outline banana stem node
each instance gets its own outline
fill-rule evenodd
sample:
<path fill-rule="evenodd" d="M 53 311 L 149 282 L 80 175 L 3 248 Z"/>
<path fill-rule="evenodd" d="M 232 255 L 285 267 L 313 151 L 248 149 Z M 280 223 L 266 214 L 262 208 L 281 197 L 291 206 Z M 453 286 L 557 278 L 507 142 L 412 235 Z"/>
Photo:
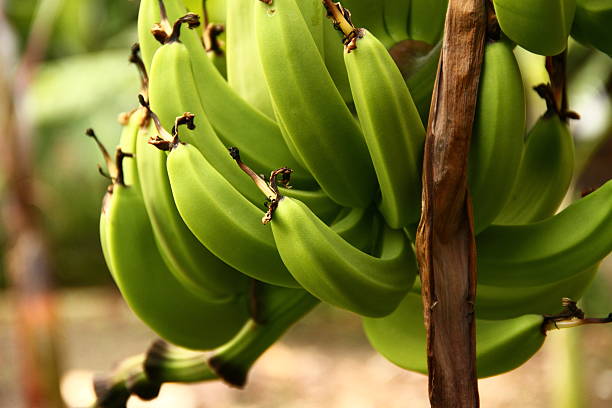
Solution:
<path fill-rule="evenodd" d="M 553 315 L 544 315 L 544 320 L 542 324 L 542 331 L 545 335 L 547 331 L 555 329 L 560 329 L 576 327 L 589 324 L 603 324 L 612 322 L 612 312 L 606 318 L 589 318 L 585 317 L 584 312 L 577 306 L 576 302 L 569 298 L 562 298 L 562 303 L 563 309 L 559 314 Z"/>
<path fill-rule="evenodd" d="M 334 2 L 330 0 L 323 0 L 323 4 L 327 12 L 327 17 L 332 20 L 334 28 L 344 34 L 343 43 L 346 45 L 352 42 L 354 38 L 358 35 L 359 30 L 355 28 L 352 22 L 350 10 L 343 7 L 340 2 Z"/>
<path fill-rule="evenodd" d="M 293 170 L 286 167 L 280 168 L 271 172 L 270 180 L 267 184 L 263 177 L 257 174 L 241 160 L 239 149 L 236 147 L 230 147 L 229 150 L 230 155 L 236 162 L 240 168 L 244 172 L 250 177 L 266 197 L 267 201 L 264 203 L 268 209 L 261 222 L 265 225 L 271 221 L 273 214 L 283 196 L 279 192 L 278 187 L 279 183 L 283 188 L 291 188 L 290 184 L 290 176 Z"/>
<path fill-rule="evenodd" d="M 146 96 L 148 92 L 148 77 L 144 63 L 141 57 L 140 48 L 140 43 L 134 43 L 131 48 L 131 52 L 129 58 L 129 62 L 135 64 L 138 70 L 141 82 L 141 93 Z"/>

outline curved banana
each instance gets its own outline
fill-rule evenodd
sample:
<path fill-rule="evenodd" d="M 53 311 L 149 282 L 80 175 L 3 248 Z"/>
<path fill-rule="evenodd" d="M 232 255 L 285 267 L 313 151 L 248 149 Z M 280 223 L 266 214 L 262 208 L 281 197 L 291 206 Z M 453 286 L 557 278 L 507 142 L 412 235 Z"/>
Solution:
<path fill-rule="evenodd" d="M 160 253 L 164 259 L 170 272 L 184 285 L 196 294 L 209 301 L 226 301 L 237 294 L 246 292 L 248 283 L 246 276 L 225 264 L 200 243 L 185 224 L 178 211 L 174 202 L 166 168 L 166 154 L 147 142 L 157 133 L 152 122 L 148 127 L 142 128 L 138 135 L 136 150 L 138 170 L 143 199 Z"/>
<path fill-rule="evenodd" d="M 220 140 L 202 110 L 198 93 L 191 68 L 191 52 L 178 37 L 179 25 L 168 36 L 165 44 L 157 50 L 152 61 L 149 76 L 149 96 L 151 108 L 160 119 L 162 127 L 169 129 L 173 126 L 176 118 L 184 112 L 193 112 L 196 116 L 196 123 L 197 129 L 185 129 L 182 135 L 182 140 L 196 146 L 217 171 L 221 172 L 229 182 L 253 203 L 259 203 L 261 196 L 250 180 L 237 168 L 227 153 L 227 149 Z M 183 32 L 181 37 L 195 33 Z M 194 22 L 186 17 L 185 21 Z M 175 25 L 181 24 L 179 19 Z"/>
<path fill-rule="evenodd" d="M 416 273 L 416 265 L 414 255 L 402 232 L 386 228 L 383 233 L 382 246 L 379 258 L 369 255 L 354 247 L 319 219 L 303 203 L 284 196 L 279 200 L 271 222 L 273 235 L 279 252 L 283 261 L 296 280 L 313 295 L 326 302 L 366 316 L 383 316 L 391 312 L 413 284 Z"/>
<path fill-rule="evenodd" d="M 410 19 L 410 14 L 413 0 L 384 0 L 384 21 L 386 30 L 393 39 L 396 44 L 411 37 L 408 32 L 408 27 Z M 355 24 L 363 24 L 359 21 L 354 21 Z"/>
<path fill-rule="evenodd" d="M 522 77 L 510 43 L 498 41 L 486 44 L 484 54 L 484 61 L 479 86 L 479 92 L 469 156 L 468 184 L 472 199 L 474 219 L 474 231 L 476 235 L 488 226 L 496 217 L 509 199 L 518 172 L 522 154 L 526 112 Z"/>
<path fill-rule="evenodd" d="M 432 45 L 436 44 L 440 40 L 442 36 L 448 4 L 448 0 L 410 0 L 411 9 L 409 15 L 408 30 L 409 38 L 416 40 L 425 42 Z"/>
<path fill-rule="evenodd" d="M 325 65 L 294 0 L 276 0 L 270 5 L 257 0 L 252 0 L 255 4 L 255 31 L 264 73 L 277 115 L 286 130 L 283 134 L 288 144 L 293 144 L 303 162 L 325 192 L 337 203 L 350 207 L 365 207 L 372 201 L 375 188 L 375 176 L 359 126 L 350 113 L 327 71 Z"/>
<path fill-rule="evenodd" d="M 248 317 L 248 311 L 244 297 L 234 299 L 225 303 L 212 303 L 204 301 L 182 286 L 166 268 L 165 264 L 158 251 L 140 192 L 136 163 L 132 159 L 119 156 L 113 183 L 104 199 L 100 221 L 107 263 L 116 283 L 129 306 L 138 317 L 162 337 L 180 346 L 195 349 L 209 349 L 224 343 L 236 333 Z M 137 133 L 142 120 L 142 110 L 130 117 L 129 132 L 124 134 L 122 146 L 131 146 L 130 152 L 134 151 Z"/>
<path fill-rule="evenodd" d="M 508 319 L 527 314 L 551 314 L 558 310 L 559 301 L 564 297 L 579 300 L 591 283 L 597 271 L 597 265 L 564 279 L 538 286 L 515 288 L 478 284 L 476 299 L 476 314 L 478 318 L 490 320 Z"/>
<path fill-rule="evenodd" d="M 508 287 L 520 287 L 550 284 L 576 275 L 596 264 L 612 251 L 612 179 L 595 191 L 575 202 L 559 213 L 549 218 L 535 223 L 523 225 L 493 225 L 477 236 L 478 266 L 478 279 L 481 284 Z"/>
<path fill-rule="evenodd" d="M 574 143 L 566 123 L 555 113 L 549 110 L 536 123 L 527 135 L 523 154 L 515 183 L 511 190 L 510 197 L 494 221 L 495 224 L 508 225 L 523 224 L 538 221 L 554 214 L 561 203 L 568 189 L 572 179 L 574 167 Z"/>
<path fill-rule="evenodd" d="M 592 46 L 612 57 L 612 32 L 610 29 L 610 23 L 612 20 L 612 3 L 607 0 L 576 0 L 576 8 L 574 20 L 571 29 L 571 36 L 583 44 Z"/>
<path fill-rule="evenodd" d="M 151 33 L 154 24 L 160 22 L 160 12 L 158 0 L 141 0 L 139 7 L 137 32 L 138 30 L 138 41 L 140 45 L 142 59 L 146 68 L 147 74 L 150 70 L 151 62 L 156 51 L 160 46 L 159 42 L 154 37 Z M 176 18 L 179 16 L 172 16 L 171 17 Z"/>
<path fill-rule="evenodd" d="M 196 115 L 198 122 L 209 121 L 219 137 L 226 145 L 239 147 L 244 158 L 260 173 L 266 173 L 273 169 L 284 166 L 294 169 L 293 184 L 298 189 L 317 189 L 316 183 L 310 174 L 294 157 L 287 147 L 277 124 L 241 98 L 228 84 L 204 52 L 196 33 L 184 28 L 180 35 L 180 40 L 188 50 L 187 54 L 192 70 L 193 85 L 188 78 L 183 79 L 188 83 L 176 91 L 181 94 L 186 92 L 191 94 L 195 91 L 200 103 L 196 104 L 194 100 L 183 110 L 175 110 L 172 119 L 186 111 L 194 112 L 197 108 L 203 110 L 203 115 Z M 168 11 L 177 12 L 168 4 Z M 187 67 L 180 66 L 176 69 L 186 70 Z M 166 121 L 162 120 L 165 127 L 170 125 Z M 245 2 L 244 7 L 251 2 Z M 225 153 L 224 159 L 229 159 Z M 187 139 L 190 133 L 186 133 Z"/>
<path fill-rule="evenodd" d="M 323 41 L 325 64 L 330 75 L 342 98 L 346 104 L 352 104 L 352 95 L 344 61 L 343 41 L 344 36 L 340 31 L 335 29 L 333 25 L 328 23 L 323 23 Z"/>
<path fill-rule="evenodd" d="M 356 26 L 364 27 L 374 34 L 385 46 L 389 50 L 397 41 L 387 32 L 385 17 L 385 6 L 382 1 L 360 0 L 343 0 L 340 4 L 350 11 L 351 20 Z"/>
<path fill-rule="evenodd" d="M 576 7 L 576 0 L 533 0 L 527 1 L 505 0 L 493 0 L 496 16 L 503 33 L 520 46 L 536 54 L 551 56 L 561 53 L 566 47 Z"/>
<path fill-rule="evenodd" d="M 257 49 L 256 36 L 254 24 L 255 0 L 227 0 L 227 18 L 226 31 L 227 53 L 227 78 L 229 86 L 249 105 L 260 113 L 266 116 L 266 119 L 274 119 L 274 113 L 269 92 L 264 77 L 264 72 Z M 246 157 L 246 152 L 242 146 L 244 156 Z"/>
<path fill-rule="evenodd" d="M 401 228 L 419 220 L 421 200 L 421 158 L 425 135 L 425 131 L 416 108 L 399 70 L 384 46 L 375 36 L 365 29 L 361 29 L 356 37 L 346 48 L 344 56 L 354 101 L 381 191 L 382 199 L 379 207 L 388 225 L 394 228 Z"/>
<path fill-rule="evenodd" d="M 514 319 L 489 321 L 477 319 L 476 324 L 476 337 L 477 371 L 479 378 L 488 377 L 512 370 L 525 362 L 541 348 L 545 338 L 542 329 L 544 318 L 539 315 L 525 315 Z M 391 362 L 405 369 L 427 374 L 426 336 L 423 318 L 423 308 L 420 294 L 409 293 L 394 312 L 384 318 L 363 318 L 363 324 L 366 335 L 372 346 Z"/>
<path fill-rule="evenodd" d="M 191 231 L 209 250 L 227 264 L 247 275 L 267 283 L 289 287 L 299 287 L 284 265 L 275 246 L 271 230 L 260 223 L 263 212 L 243 197 L 206 159 L 193 145 L 177 142 L 170 147 L 167 162 L 167 169 L 174 199 L 180 214 Z"/>

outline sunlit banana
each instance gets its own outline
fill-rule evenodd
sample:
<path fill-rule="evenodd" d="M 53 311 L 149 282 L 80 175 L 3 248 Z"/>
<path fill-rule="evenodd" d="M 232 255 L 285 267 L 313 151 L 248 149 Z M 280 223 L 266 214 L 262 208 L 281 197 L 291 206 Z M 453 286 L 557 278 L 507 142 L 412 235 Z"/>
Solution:
<path fill-rule="evenodd" d="M 571 327 L 592 323 L 605 323 L 611 320 L 610 316 L 606 319 L 586 319 L 562 313 L 557 316 L 546 317 L 532 314 L 505 320 L 476 320 L 476 346 L 477 372 L 479 378 L 493 376 L 516 368 L 525 362 L 540 349 L 545 339 L 545 332 L 557 328 Z M 419 294 L 409 293 L 395 311 L 388 316 L 381 318 L 363 318 L 364 328 L 368 339 L 374 348 L 394 364 L 408 370 L 427 373 L 426 336 L 423 318 L 422 300 Z"/>
<path fill-rule="evenodd" d="M 548 111 L 540 118 L 528 133 L 520 166 L 515 183 L 511 190 L 510 197 L 503 208 L 494 221 L 495 224 L 522 224 L 537 221 L 553 215 L 561 203 L 566 193 L 572 179 L 574 166 L 574 143 L 567 125 L 554 110 L 549 107 Z"/>
<path fill-rule="evenodd" d="M 236 333 L 247 318 L 248 311 L 244 297 L 234 299 L 225 303 L 212 303 L 203 301 L 180 284 L 168 270 L 158 251 L 140 192 L 136 164 L 133 158 L 125 158 L 119 154 L 120 160 L 109 168 L 114 181 L 104 199 L 100 225 L 104 231 L 101 236 L 107 257 L 106 261 L 117 285 L 127 303 L 136 315 L 162 337 L 178 345 L 195 349 L 209 349 L 223 343 Z M 143 119 L 142 113 L 140 109 L 130 120 L 127 131 L 122 138 L 122 147 L 120 152 L 127 153 L 127 145 L 134 152 L 137 133 Z"/>
<path fill-rule="evenodd" d="M 535 286 L 549 284 L 571 277 L 595 265 L 612 250 L 612 181 L 609 181 L 600 188 L 575 202 L 559 213 L 542 221 L 524 225 L 491 226 L 477 236 L 478 266 L 478 279 L 480 283 L 487 285 L 511 287 Z"/>
<path fill-rule="evenodd" d="M 592 46 L 604 52 L 609 56 L 612 56 L 612 32 L 610 29 L 610 23 L 612 20 L 612 3 L 607 0 L 576 0 L 576 10 L 571 32 L 572 37 L 584 44 Z"/>
<path fill-rule="evenodd" d="M 255 0 L 227 0 L 227 24 L 226 28 L 227 52 L 227 76 L 229 85 L 248 104 L 270 119 L 274 118 L 271 100 L 264 77 L 264 71 L 257 50 L 254 23 Z M 246 152 L 243 147 L 243 153 L 246 158 Z"/>
<path fill-rule="evenodd" d="M 174 202 L 166 168 L 166 154 L 148 143 L 149 139 L 157 133 L 152 123 L 139 132 L 137 146 L 137 162 L 143 198 L 160 253 L 166 262 L 169 270 L 183 284 L 195 293 L 210 301 L 226 300 L 237 294 L 246 292 L 248 283 L 246 276 L 224 263 L 199 242 L 182 220 Z"/>
<path fill-rule="evenodd" d="M 174 136 L 168 135 L 163 128 L 158 127 L 159 140 L 155 141 L 159 147 L 169 150 L 166 164 L 173 196 L 180 215 L 194 235 L 215 255 L 229 265 L 247 275 L 264 282 L 282 286 L 299 287 L 282 262 L 275 245 L 271 230 L 260 223 L 263 212 L 249 201 L 227 181 L 223 174 L 219 173 L 193 145 L 180 142 L 178 136 L 178 118 Z M 185 114 L 185 123 L 189 123 L 194 117 Z"/>
<path fill-rule="evenodd" d="M 160 119 L 162 126 L 169 129 L 173 126 L 175 118 L 185 112 L 190 111 L 197 115 L 196 130 L 185 129 L 182 136 L 183 140 L 196 146 L 213 166 L 227 178 L 230 183 L 252 202 L 259 203 L 260 198 L 249 179 L 236 169 L 228 155 L 225 147 L 219 139 L 200 106 L 200 101 L 192 73 L 190 52 L 178 36 L 180 21 L 176 23 L 176 28 L 169 34 L 164 45 L 157 50 L 152 61 L 149 79 L 149 95 L 151 107 Z M 198 20 L 192 16 L 181 17 L 186 22 L 197 24 Z M 181 37 L 187 34 L 195 34 L 186 32 Z"/>
<path fill-rule="evenodd" d="M 342 47 L 344 36 L 341 31 L 335 29 L 333 25 L 326 22 L 323 26 L 323 40 L 325 64 L 332 79 L 336 87 L 340 93 L 344 101 L 348 104 L 352 103 L 352 95 L 343 56 L 344 52 Z"/>
<path fill-rule="evenodd" d="M 359 125 L 353 118 L 327 71 L 325 65 L 294 0 L 276 0 L 271 4 L 253 0 L 255 7 L 255 26 L 258 48 L 264 70 L 264 74 L 273 101 L 276 114 L 286 130 L 283 135 L 299 152 L 300 157 L 324 191 L 335 201 L 345 206 L 356 207 L 366 207 L 372 200 L 376 186 L 375 177 Z"/>
<path fill-rule="evenodd" d="M 416 272 L 414 256 L 403 234 L 387 228 L 383 233 L 382 250 L 378 257 L 371 256 L 352 246 L 315 216 L 306 206 L 298 201 L 286 197 L 281 199 L 271 221 L 274 238 L 283 261 L 291 273 L 302 286 L 315 296 L 329 303 L 365 316 L 380 316 L 390 313 L 413 283 Z"/>
<path fill-rule="evenodd" d="M 349 10 L 353 23 L 359 26 L 367 29 L 371 32 L 384 44 L 386 48 L 391 48 L 396 41 L 387 30 L 385 22 L 385 6 L 383 1 L 359 0 L 343 0 L 340 4 Z"/>
<path fill-rule="evenodd" d="M 344 56 L 354 101 L 381 191 L 382 199 L 380 205 L 380 210 L 388 224 L 394 228 L 400 228 L 418 221 L 420 214 L 421 170 L 421 158 L 425 132 L 416 108 L 399 70 L 382 43 L 367 30 L 361 29 L 356 37 L 347 45 Z"/>
<path fill-rule="evenodd" d="M 494 220 L 508 200 L 518 172 L 522 154 L 525 123 L 525 99 L 521 74 L 512 50 L 512 45 L 506 42 L 498 41 L 485 45 L 484 60 L 479 86 L 479 91 L 469 157 L 469 188 L 472 199 L 474 219 L 474 229 L 476 234 L 483 230 Z"/>
<path fill-rule="evenodd" d="M 307 170 L 292 156 L 284 142 L 279 128 L 274 122 L 243 100 L 228 84 L 207 56 L 196 33 L 185 28 L 180 33 L 180 41 L 188 50 L 183 57 L 189 60 L 192 70 L 192 75 L 185 74 L 184 81 L 187 83 L 174 91 L 180 94 L 185 92 L 192 96 L 196 94 L 199 99 L 204 115 L 197 115 L 199 123 L 210 122 L 221 140 L 228 146 L 236 146 L 240 148 L 243 156 L 251 163 L 256 171 L 263 173 L 282 166 L 288 166 L 295 170 L 293 181 L 294 187 L 301 189 L 315 189 L 316 184 Z M 169 18 L 180 13 L 181 9 L 175 2 L 166 1 Z M 178 116 L 186 111 L 199 109 L 191 97 L 190 104 L 183 110 L 176 109 L 172 117 Z M 188 65 L 175 68 L 187 72 Z M 162 118 L 165 127 L 172 119 Z M 191 82 L 188 77 L 193 77 L 195 88 Z M 206 128 L 199 126 L 198 133 Z M 165 108 L 172 109 L 171 105 Z M 190 133 L 186 133 L 187 139 Z"/>
<path fill-rule="evenodd" d="M 286 177 L 291 171 L 287 169 L 280 169 L 273 173 L 269 184 L 265 183 L 234 154 L 237 163 L 255 182 L 270 202 L 268 213 L 262 218 L 262 224 L 271 223 L 275 242 L 282 259 L 291 274 L 302 287 L 321 300 L 365 316 L 383 316 L 391 312 L 413 284 L 416 273 L 416 265 L 414 255 L 402 231 L 384 228 L 379 251 L 372 256 L 355 247 L 322 221 L 305 205 L 299 201 L 280 195 L 276 187 L 276 177 Z"/>
<path fill-rule="evenodd" d="M 505 0 L 493 0 L 496 16 L 503 33 L 520 46 L 536 54 L 552 56 L 561 53 L 566 47 L 576 7 L 576 0 L 535 0 L 527 1 Z"/>
<path fill-rule="evenodd" d="M 150 71 L 151 62 L 156 51 L 160 46 L 159 42 L 155 39 L 151 33 L 153 25 L 160 22 L 160 12 L 158 0 L 141 0 L 139 5 L 138 22 L 138 41 L 140 45 L 142 58 L 147 72 Z M 176 18 L 179 16 L 169 16 L 172 18 Z"/>

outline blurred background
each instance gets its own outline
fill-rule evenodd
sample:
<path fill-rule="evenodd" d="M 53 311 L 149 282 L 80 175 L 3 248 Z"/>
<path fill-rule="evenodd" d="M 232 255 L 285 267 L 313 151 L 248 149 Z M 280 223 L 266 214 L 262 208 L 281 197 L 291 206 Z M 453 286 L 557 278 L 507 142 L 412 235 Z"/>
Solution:
<path fill-rule="evenodd" d="M 108 147 L 117 143 L 120 129 L 116 115 L 136 107 L 139 84 L 136 70 L 128 64 L 129 47 L 135 42 L 138 0 L 0 0 L 0 205 L 3 211 L 0 226 L 0 397 L 0 407 L 84 407 L 93 403 L 92 377 L 94 372 L 107 371 L 123 358 L 144 351 L 155 336 L 130 314 L 112 283 L 99 247 L 98 221 L 101 198 L 108 183 L 95 169 L 102 160 L 96 147 L 83 131 L 91 126 Z M 233 390 L 218 382 L 193 386 L 165 385 L 158 400 L 146 403 L 133 399 L 129 406 L 156 407 L 427 407 L 427 377 L 403 371 L 376 354 L 367 343 L 357 316 L 322 306 L 296 326 L 254 366 L 246 391 Z M 612 407 L 612 324 L 551 333 L 542 351 L 521 368 L 503 376 L 482 380 L 480 386 L 483 407 Z M 578 156 L 574 190 L 568 200 L 612 177 L 612 59 L 571 41 L 568 60 L 570 105 L 583 119 L 572 122 Z M 581 304 L 587 315 L 606 316 L 612 309 L 612 262 L 608 258 Z M 516 49 L 527 88 L 544 80 L 543 57 Z M 530 124 L 545 110 L 543 102 L 528 90 Z"/>

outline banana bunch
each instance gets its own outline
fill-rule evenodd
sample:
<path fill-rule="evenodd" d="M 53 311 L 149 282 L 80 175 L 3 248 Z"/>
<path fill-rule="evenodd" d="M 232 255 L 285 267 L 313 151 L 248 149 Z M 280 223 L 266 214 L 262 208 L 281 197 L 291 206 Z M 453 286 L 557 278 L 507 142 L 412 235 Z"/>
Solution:
<path fill-rule="evenodd" d="M 138 28 L 142 61 L 134 53 L 143 81 L 139 107 L 124 117 L 122 134 L 115 161 L 103 148 L 111 184 L 104 199 L 100 225 L 101 240 L 106 262 L 129 307 L 152 329 L 173 345 L 196 350 L 216 349 L 219 357 L 206 361 L 208 376 L 243 385 L 248 368 L 286 329 L 321 301 L 363 316 L 364 328 L 373 346 L 393 362 L 405 368 L 425 373 L 424 334 L 417 267 L 411 241 L 421 214 L 421 164 L 427 114 L 440 53 L 440 39 L 447 1 L 348 0 L 342 4 L 317 0 L 240 0 L 215 1 L 141 0 Z M 598 263 L 612 250 L 612 180 L 555 215 L 571 181 L 575 148 L 566 121 L 574 115 L 561 109 L 547 84 L 536 89 L 547 100 L 548 110 L 525 136 L 525 100 L 522 77 L 509 40 L 504 37 L 486 43 L 469 164 L 468 185 L 473 203 L 478 255 L 477 323 L 479 376 L 495 375 L 518 366 L 536 352 L 544 340 L 542 328 L 558 310 L 560 297 L 579 299 L 596 272 Z M 564 0 L 556 9 L 563 23 L 550 29 L 562 31 L 549 39 L 539 35 L 540 52 L 557 52 L 564 47 L 574 2 Z M 426 55 L 415 59 L 408 73 L 400 68 L 388 50 L 404 41 L 428 43 Z M 177 357 L 159 373 L 151 368 L 142 379 L 155 383 L 181 373 L 190 378 L 193 360 Z M 514 42 L 519 4 L 494 1 L 502 30 Z M 554 323 L 581 317 L 558 315 Z M 226 24 L 212 37 L 211 25 Z M 530 7 L 533 16 L 543 7 Z"/>

